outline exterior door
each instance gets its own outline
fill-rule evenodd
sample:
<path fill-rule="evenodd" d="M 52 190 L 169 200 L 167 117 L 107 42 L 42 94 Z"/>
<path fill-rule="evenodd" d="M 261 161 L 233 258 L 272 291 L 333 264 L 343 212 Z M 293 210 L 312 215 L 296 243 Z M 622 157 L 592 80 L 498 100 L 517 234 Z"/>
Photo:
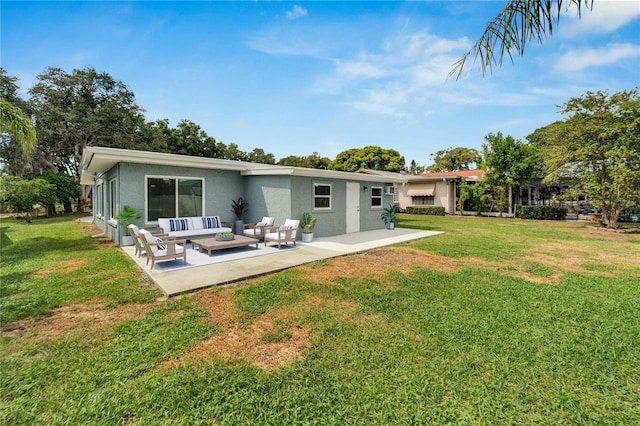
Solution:
<path fill-rule="evenodd" d="M 360 190 L 359 192 L 360 185 L 356 182 L 347 182 L 346 201 L 346 233 L 360 232 Z"/>

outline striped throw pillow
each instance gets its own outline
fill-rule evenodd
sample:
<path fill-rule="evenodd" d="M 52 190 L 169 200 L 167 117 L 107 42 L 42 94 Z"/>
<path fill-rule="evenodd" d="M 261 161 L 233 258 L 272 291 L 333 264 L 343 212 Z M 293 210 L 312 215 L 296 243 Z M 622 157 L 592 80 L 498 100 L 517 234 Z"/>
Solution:
<path fill-rule="evenodd" d="M 162 244 L 161 244 L 156 247 L 160 250 L 166 250 L 166 245 Z M 155 239 L 156 243 L 162 243 L 164 242 L 161 238 L 157 238 Z"/>
<path fill-rule="evenodd" d="M 169 222 L 171 231 L 185 231 L 189 229 L 188 226 L 188 219 L 170 219 Z"/>
<path fill-rule="evenodd" d="M 220 226 L 220 220 L 218 216 L 211 216 L 209 217 L 202 217 L 203 227 L 208 229 L 215 228 L 219 228 Z"/>

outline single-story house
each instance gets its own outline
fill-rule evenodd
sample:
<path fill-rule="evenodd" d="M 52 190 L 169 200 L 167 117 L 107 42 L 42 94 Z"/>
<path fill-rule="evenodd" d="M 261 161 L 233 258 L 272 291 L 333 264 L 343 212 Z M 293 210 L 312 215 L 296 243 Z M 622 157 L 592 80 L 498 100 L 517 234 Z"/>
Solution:
<path fill-rule="evenodd" d="M 401 175 L 387 176 L 263 164 L 152 152 L 88 146 L 84 151 L 81 166 L 81 184 L 93 186 L 92 200 L 94 221 L 109 238 L 121 244 L 125 232 L 115 218 L 126 204 L 140 212 L 141 217 L 136 224 L 142 228 L 157 228 L 158 218 L 218 215 L 222 221 L 233 222 L 235 218 L 232 208 L 232 201 L 242 197 L 249 203 L 245 222 L 258 222 L 264 216 L 275 217 L 275 224 L 282 224 L 286 218 L 298 219 L 306 210 L 319 217 L 313 234 L 322 237 L 385 228 L 380 217 L 383 207 L 393 202 L 393 192 L 384 189 L 402 185 L 406 179 Z"/>
<path fill-rule="evenodd" d="M 410 206 L 443 206 L 447 214 L 456 214 L 456 200 L 458 195 L 456 186 L 458 181 L 475 182 L 481 180 L 484 175 L 484 170 L 473 170 L 449 172 L 425 173 L 418 175 L 412 175 L 364 169 L 360 169 L 359 173 L 391 179 L 395 176 L 396 179 L 400 178 L 404 181 L 385 191 L 394 194 L 394 200 L 403 210 Z"/>

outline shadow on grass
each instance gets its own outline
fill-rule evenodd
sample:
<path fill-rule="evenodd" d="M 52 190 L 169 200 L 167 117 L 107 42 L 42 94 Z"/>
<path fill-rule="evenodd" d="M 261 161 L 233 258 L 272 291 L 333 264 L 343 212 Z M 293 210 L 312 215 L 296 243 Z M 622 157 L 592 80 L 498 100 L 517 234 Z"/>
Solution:
<path fill-rule="evenodd" d="M 21 283 L 26 282 L 30 277 L 32 272 L 17 272 L 4 275 L 0 275 L 0 298 L 11 296 L 21 293 L 27 291 L 23 289 Z"/>
<path fill-rule="evenodd" d="M 83 252 L 97 250 L 99 249 L 92 240 L 80 239 L 73 241 L 61 238 L 40 237 L 22 240 L 19 245 L 13 244 L 8 248 L 3 246 L 2 253 L 2 260 L 3 266 L 12 266 L 20 263 L 24 263 L 25 258 L 38 258 L 55 251 L 63 252 L 67 254 L 80 251 Z"/>

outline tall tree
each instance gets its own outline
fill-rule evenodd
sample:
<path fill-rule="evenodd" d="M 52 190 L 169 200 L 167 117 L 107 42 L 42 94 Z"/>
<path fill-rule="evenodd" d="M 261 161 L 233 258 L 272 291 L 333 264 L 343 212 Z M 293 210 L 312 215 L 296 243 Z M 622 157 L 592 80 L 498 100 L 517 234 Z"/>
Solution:
<path fill-rule="evenodd" d="M 450 74 L 460 77 L 469 57 L 473 57 L 473 61 L 480 63 L 483 75 L 495 65 L 501 66 L 503 61 L 507 56 L 512 62 L 514 53 L 522 56 L 527 43 L 535 39 L 541 45 L 547 34 L 552 35 L 554 28 L 558 26 L 560 18 L 563 12 L 568 12 L 572 5 L 576 7 L 578 16 L 586 9 L 590 10 L 593 6 L 593 0 L 509 0 L 504 8 L 493 20 L 488 23 L 484 32 L 476 43 L 455 65 Z"/>
<path fill-rule="evenodd" d="M 479 151 L 475 149 L 462 147 L 457 147 L 444 150 L 440 150 L 430 155 L 435 163 L 426 168 L 430 172 L 442 172 L 466 170 L 471 170 L 480 162 L 481 158 Z"/>
<path fill-rule="evenodd" d="M 223 155 L 221 158 L 230 160 L 243 161 L 250 161 L 247 153 L 239 149 L 238 145 L 234 143 L 230 143 L 229 145 L 225 147 Z"/>
<path fill-rule="evenodd" d="M 617 227 L 618 216 L 623 209 L 640 204 L 640 100 L 637 89 L 622 91 L 609 95 L 607 91 L 587 92 L 581 97 L 571 98 L 561 106 L 560 113 L 567 116 L 565 120 L 554 123 L 541 130 L 545 137 L 538 136 L 538 140 L 543 139 L 545 163 L 548 175 L 547 180 L 556 181 L 561 177 L 571 177 L 582 189 L 594 205 L 602 210 L 604 221 L 608 227 Z"/>
<path fill-rule="evenodd" d="M 419 164 L 414 160 L 412 160 L 409 167 L 408 173 L 412 175 L 418 175 L 424 173 L 425 169 L 425 167 L 421 165 L 417 165 Z"/>
<path fill-rule="evenodd" d="M 375 170 L 399 172 L 405 169 L 405 161 L 404 157 L 400 155 L 398 151 L 393 149 L 384 149 L 378 146 L 365 146 L 367 147 L 349 149 L 338 154 L 335 160 L 329 164 L 329 169 L 334 170 L 349 171 L 353 172 L 362 168 Z"/>
<path fill-rule="evenodd" d="M 513 187 L 524 187 L 528 185 L 535 174 L 537 162 L 537 157 L 533 148 L 509 135 L 505 136 L 499 131 L 497 134 L 489 133 L 484 139 L 488 142 L 483 145 L 483 159 L 482 166 L 485 172 L 483 180 L 493 188 L 494 201 L 501 212 L 506 208 L 512 210 L 512 201 L 511 196 Z"/>
<path fill-rule="evenodd" d="M 248 159 L 250 162 L 266 164 L 275 164 L 275 156 L 270 153 L 266 153 L 263 149 L 259 148 L 255 148 L 250 152 L 248 154 Z"/>
<path fill-rule="evenodd" d="M 184 120 L 180 121 L 175 129 L 168 128 L 168 120 L 161 120 L 155 123 L 162 129 L 165 142 L 170 153 L 202 157 L 217 158 L 222 157 L 224 151 L 214 138 L 207 135 L 205 131 L 200 128 L 200 126 L 188 120 Z"/>
<path fill-rule="evenodd" d="M 83 150 L 88 146 L 98 146 L 137 149 L 149 149 L 157 140 L 149 140 L 142 108 L 136 104 L 134 93 L 121 82 L 114 79 L 106 73 L 98 73 L 93 67 L 74 71 L 70 74 L 59 68 L 49 68 L 43 73 L 38 75 L 36 84 L 29 91 L 34 108 L 39 142 L 38 149 L 44 170 L 55 172 L 63 171 L 72 176 L 79 177 L 79 166 Z"/>

